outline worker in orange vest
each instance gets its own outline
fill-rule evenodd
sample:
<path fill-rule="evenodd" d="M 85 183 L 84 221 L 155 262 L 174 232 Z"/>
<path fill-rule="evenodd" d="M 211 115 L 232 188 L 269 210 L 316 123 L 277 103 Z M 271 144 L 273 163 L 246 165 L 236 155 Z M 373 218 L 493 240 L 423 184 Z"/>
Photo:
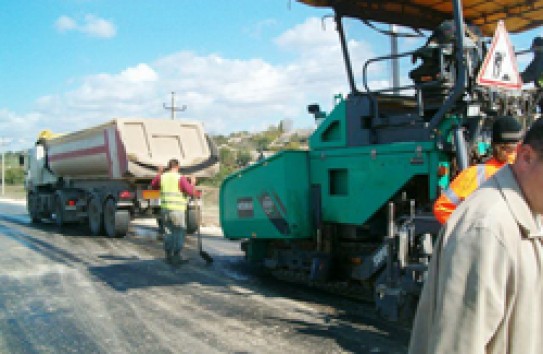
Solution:
<path fill-rule="evenodd" d="M 513 163 L 516 156 L 516 148 L 522 136 L 522 128 L 519 122 L 514 118 L 510 116 L 504 116 L 497 119 L 494 123 L 492 129 L 492 145 L 493 156 L 483 164 L 475 165 L 464 170 L 452 181 L 447 189 L 443 191 L 441 195 L 434 204 L 434 214 L 440 223 L 444 224 L 455 209 L 465 199 L 483 183 L 507 163 Z"/>

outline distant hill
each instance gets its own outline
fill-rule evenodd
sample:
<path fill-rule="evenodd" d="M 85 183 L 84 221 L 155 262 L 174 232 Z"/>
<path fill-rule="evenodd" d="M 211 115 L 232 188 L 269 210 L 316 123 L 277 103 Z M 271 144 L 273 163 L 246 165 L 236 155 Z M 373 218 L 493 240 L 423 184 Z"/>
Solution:
<path fill-rule="evenodd" d="M 252 133 L 246 131 L 236 132 L 226 135 L 215 135 L 211 137 L 215 142 L 219 150 L 221 168 L 219 174 L 214 178 L 206 182 L 208 185 L 219 186 L 223 179 L 234 171 L 257 161 L 261 156 L 267 157 L 281 150 L 306 150 L 308 147 L 308 139 L 313 130 L 311 129 L 283 129 L 283 122 L 276 126 L 269 126 L 265 131 Z"/>

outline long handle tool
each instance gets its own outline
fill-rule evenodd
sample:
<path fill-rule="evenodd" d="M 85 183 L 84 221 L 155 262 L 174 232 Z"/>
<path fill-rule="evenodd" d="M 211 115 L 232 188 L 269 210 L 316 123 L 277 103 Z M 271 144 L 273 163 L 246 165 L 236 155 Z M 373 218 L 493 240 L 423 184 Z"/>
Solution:
<path fill-rule="evenodd" d="M 207 252 L 203 250 L 202 244 L 201 227 L 201 219 L 202 221 L 201 212 L 201 206 L 199 203 L 197 209 L 198 221 L 197 232 L 198 244 L 198 248 L 200 256 L 205 260 L 208 265 L 212 263 L 213 263 L 213 259 Z"/>

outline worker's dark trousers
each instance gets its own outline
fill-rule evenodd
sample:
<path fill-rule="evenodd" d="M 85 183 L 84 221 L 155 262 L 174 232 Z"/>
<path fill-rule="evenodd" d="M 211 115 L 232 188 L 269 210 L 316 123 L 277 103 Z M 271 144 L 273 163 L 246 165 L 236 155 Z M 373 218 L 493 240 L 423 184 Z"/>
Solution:
<path fill-rule="evenodd" d="M 185 215 L 185 211 L 178 211 L 162 210 L 161 215 L 163 222 L 165 231 L 164 244 L 164 248 L 167 255 L 172 255 L 179 254 L 182 248 L 183 248 L 186 230 Z"/>

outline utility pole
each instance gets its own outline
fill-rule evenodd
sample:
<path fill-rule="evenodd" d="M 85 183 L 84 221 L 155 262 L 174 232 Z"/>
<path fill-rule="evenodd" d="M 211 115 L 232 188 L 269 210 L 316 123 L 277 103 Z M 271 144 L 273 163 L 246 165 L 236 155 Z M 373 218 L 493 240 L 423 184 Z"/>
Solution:
<path fill-rule="evenodd" d="M 181 112 L 186 110 L 186 105 L 182 105 L 181 107 L 176 107 L 175 102 L 175 92 L 171 92 L 171 106 L 168 107 L 164 102 L 163 105 L 164 109 L 170 110 L 171 112 L 171 118 L 172 120 L 175 119 L 175 112 Z"/>
<path fill-rule="evenodd" d="M 2 162 L 1 169 L 2 167 L 1 178 L 1 182 L 2 186 L 1 193 L 3 195 L 5 195 L 5 151 L 4 146 L 8 145 L 11 141 L 11 139 L 5 138 L 0 138 L 0 148 L 2 148 L 1 156 L 2 158 Z"/>

